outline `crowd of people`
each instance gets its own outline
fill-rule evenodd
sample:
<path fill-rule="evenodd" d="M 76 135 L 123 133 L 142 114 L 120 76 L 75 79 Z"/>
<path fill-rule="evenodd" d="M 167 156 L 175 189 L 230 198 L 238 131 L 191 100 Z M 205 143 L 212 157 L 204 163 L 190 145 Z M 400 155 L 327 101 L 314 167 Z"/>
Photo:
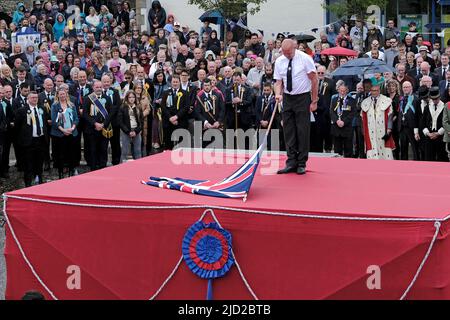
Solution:
<path fill-rule="evenodd" d="M 280 32 L 274 39 L 265 39 L 262 33 L 243 29 L 227 31 L 225 44 L 206 21 L 198 32 L 182 24 L 157 1 L 153 1 L 148 13 L 149 30 L 142 31 L 130 2 L 119 2 L 80 0 L 75 3 L 80 9 L 80 18 L 72 21 L 65 10 L 72 2 L 35 0 L 32 9 L 19 2 L 16 12 L 0 16 L 0 178 L 8 178 L 10 153 L 14 150 L 17 169 L 24 172 L 24 184 L 29 187 L 34 180 L 41 184 L 44 169 L 56 168 L 60 177 L 75 175 L 83 157 L 91 171 L 107 167 L 110 146 L 112 165 L 174 148 L 172 133 L 178 129 L 192 130 L 197 121 L 205 131 L 213 130 L 221 133 L 228 129 L 266 129 L 273 112 L 277 113 L 273 127 L 283 132 L 282 105 L 276 102 L 274 91 L 274 63 L 282 54 L 282 44 L 286 36 Z M 368 28 L 359 20 L 352 27 L 344 23 L 321 33 L 315 43 L 297 41 L 298 49 L 309 55 L 315 64 L 318 77 L 318 107 L 311 115 L 311 152 L 336 152 L 346 157 L 403 159 L 442 161 L 448 161 L 448 145 L 450 141 L 450 110 L 447 103 L 450 99 L 449 47 L 441 51 L 440 43 L 428 44 L 420 34 L 408 35 L 402 38 L 391 20 L 383 34 L 372 26 Z M 357 50 L 360 56 L 383 60 L 395 70 L 363 79 L 356 76 L 333 77 L 332 71 L 349 61 L 348 57 L 334 57 L 321 54 L 322 49 L 339 46 Z M 11 42 L 16 32 L 39 32 L 42 39 L 37 49 L 32 43 L 23 45 Z M 284 149 L 283 133 L 278 145 Z"/>

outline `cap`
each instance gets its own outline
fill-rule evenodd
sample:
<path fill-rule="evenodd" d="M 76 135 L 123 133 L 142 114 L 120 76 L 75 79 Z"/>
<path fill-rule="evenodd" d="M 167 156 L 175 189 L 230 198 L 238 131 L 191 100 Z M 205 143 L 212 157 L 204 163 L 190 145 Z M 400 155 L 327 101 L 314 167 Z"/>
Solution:
<path fill-rule="evenodd" d="M 26 69 L 23 65 L 19 65 L 21 66 L 17 67 L 16 71 L 19 72 L 27 71 L 26 70 Z"/>
<path fill-rule="evenodd" d="M 41 1 L 39 0 L 37 0 L 33 3 L 36 5 L 40 5 L 41 3 Z"/>
<path fill-rule="evenodd" d="M 181 26 L 180 21 L 179 23 L 178 21 L 174 23 L 174 27 L 180 27 Z"/>
<path fill-rule="evenodd" d="M 431 87 L 429 91 L 430 97 L 432 99 L 436 99 L 440 97 L 440 92 L 439 87 L 438 87 L 434 86 L 436 87 Z"/>
<path fill-rule="evenodd" d="M 84 33 L 82 32 L 78 32 L 77 35 L 77 37 L 83 37 L 84 35 Z"/>
<path fill-rule="evenodd" d="M 410 26 L 416 26 L 416 22 L 412 21 L 407 25 Z"/>
<path fill-rule="evenodd" d="M 165 44 L 160 44 L 159 47 L 159 49 L 167 49 L 167 45 Z"/>
<path fill-rule="evenodd" d="M 420 46 L 419 49 L 419 51 L 426 51 L 428 54 L 429 51 L 427 46 Z"/>
<path fill-rule="evenodd" d="M 50 61 L 53 62 L 58 62 L 58 60 L 56 56 L 54 55 L 52 55 Z"/>
<path fill-rule="evenodd" d="M 428 98 L 430 94 L 430 89 L 429 91 L 428 87 L 424 86 L 420 86 L 418 90 L 418 95 L 419 99 L 423 99 Z"/>

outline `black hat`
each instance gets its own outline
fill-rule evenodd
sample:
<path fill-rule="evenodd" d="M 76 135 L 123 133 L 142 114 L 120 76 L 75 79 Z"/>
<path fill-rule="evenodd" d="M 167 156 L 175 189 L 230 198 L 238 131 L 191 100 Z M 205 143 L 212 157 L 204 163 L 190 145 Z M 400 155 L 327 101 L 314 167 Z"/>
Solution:
<path fill-rule="evenodd" d="M 431 87 L 430 90 L 430 98 L 433 99 L 438 99 L 440 96 L 440 92 L 439 87 L 435 86 L 436 87 Z"/>
<path fill-rule="evenodd" d="M 424 86 L 420 86 L 418 90 L 418 95 L 419 99 L 424 99 L 428 98 L 430 94 L 430 89 L 429 91 L 428 87 Z"/>

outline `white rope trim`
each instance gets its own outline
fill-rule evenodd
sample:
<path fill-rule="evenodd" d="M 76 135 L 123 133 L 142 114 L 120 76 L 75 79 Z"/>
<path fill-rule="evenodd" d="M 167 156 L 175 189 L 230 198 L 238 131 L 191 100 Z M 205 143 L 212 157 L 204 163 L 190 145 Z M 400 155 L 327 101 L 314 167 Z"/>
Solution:
<path fill-rule="evenodd" d="M 431 241 L 428 249 L 421 263 L 418 268 L 414 277 L 409 285 L 401 297 L 400 300 L 404 300 L 411 289 L 415 283 L 427 260 L 436 241 L 440 231 L 441 223 L 437 220 L 434 225 L 436 229 L 435 233 Z"/>
<path fill-rule="evenodd" d="M 236 266 L 241 277 L 247 289 L 255 300 L 259 300 L 258 298 L 252 289 L 243 273 L 241 268 L 237 260 L 237 258 L 232 247 L 231 251 L 235 261 Z M 212 209 L 206 209 L 202 217 L 202 219 L 206 212 L 210 212 L 215 221 L 219 226 L 219 227 L 223 229 L 223 228 L 217 218 Z"/>
<path fill-rule="evenodd" d="M 7 202 L 7 198 L 4 194 L 3 197 L 3 201 L 4 199 L 3 208 L 4 216 L 14 240 L 24 260 L 37 280 L 40 284 L 54 300 L 58 300 L 58 299 L 55 295 L 47 286 L 39 276 L 35 270 L 31 263 L 27 257 L 15 233 L 11 223 L 8 217 L 6 207 Z"/>
<path fill-rule="evenodd" d="M 181 256 L 178 262 L 175 267 L 172 271 L 171 273 L 162 284 L 158 290 L 157 290 L 153 296 L 148 299 L 150 300 L 154 300 L 159 294 L 170 280 L 172 279 L 179 267 L 183 260 L 183 256 Z"/>
<path fill-rule="evenodd" d="M 283 212 L 276 212 L 256 210 L 209 205 L 161 206 L 140 206 L 118 205 L 113 205 L 91 204 L 68 202 L 53 200 L 40 199 L 11 195 L 3 194 L 3 198 L 8 198 L 36 202 L 61 205 L 80 207 L 100 208 L 123 209 L 152 210 L 184 209 L 213 209 L 227 211 L 256 214 L 301 218 L 313 219 L 336 220 L 359 221 L 365 221 L 406 222 L 436 222 L 434 221 L 444 222 L 450 219 L 450 214 L 443 218 L 404 218 L 370 217 L 344 216 L 335 216 L 317 215 L 299 214 Z"/>

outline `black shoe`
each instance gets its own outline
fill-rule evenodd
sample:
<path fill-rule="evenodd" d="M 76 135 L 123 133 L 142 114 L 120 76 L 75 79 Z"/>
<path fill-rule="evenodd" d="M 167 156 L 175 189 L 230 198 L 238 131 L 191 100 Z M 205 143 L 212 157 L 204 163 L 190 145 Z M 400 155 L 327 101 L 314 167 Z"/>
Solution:
<path fill-rule="evenodd" d="M 298 167 L 296 172 L 297 172 L 298 175 L 302 175 L 306 174 L 306 169 L 303 167 Z"/>
<path fill-rule="evenodd" d="M 288 166 L 284 168 L 277 171 L 277 174 L 284 174 L 296 172 L 296 168 L 294 167 L 290 167 Z"/>

